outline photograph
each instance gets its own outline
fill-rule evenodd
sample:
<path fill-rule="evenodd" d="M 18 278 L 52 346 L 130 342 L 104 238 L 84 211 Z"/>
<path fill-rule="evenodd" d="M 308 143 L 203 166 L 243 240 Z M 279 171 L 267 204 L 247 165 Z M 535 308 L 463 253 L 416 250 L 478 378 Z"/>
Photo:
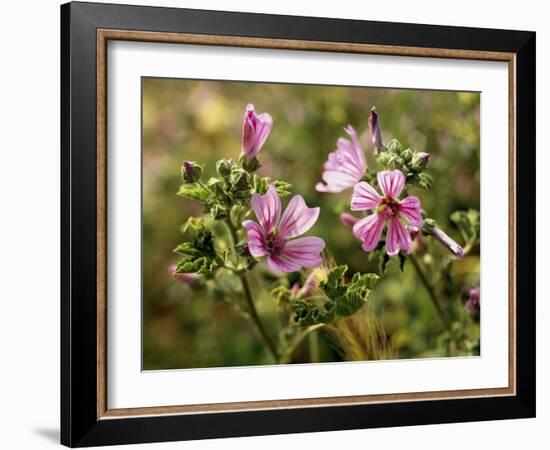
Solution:
<path fill-rule="evenodd" d="M 141 77 L 142 212 L 142 369 L 146 371 L 285 364 L 330 363 L 480 356 L 480 92 L 470 92 L 213 80 Z"/>

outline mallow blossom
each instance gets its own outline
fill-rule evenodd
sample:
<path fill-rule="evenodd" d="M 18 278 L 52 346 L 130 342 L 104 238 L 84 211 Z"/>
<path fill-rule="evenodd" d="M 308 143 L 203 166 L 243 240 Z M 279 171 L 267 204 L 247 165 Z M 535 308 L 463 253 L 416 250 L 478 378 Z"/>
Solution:
<path fill-rule="evenodd" d="M 321 192 L 339 193 L 356 185 L 364 175 L 367 167 L 366 158 L 360 146 L 359 140 L 353 127 L 349 125 L 345 129 L 346 133 L 350 136 L 351 140 L 343 138 L 339 138 L 337 142 L 337 147 L 335 151 L 329 154 L 328 159 L 324 164 L 324 170 L 322 177 L 324 183 L 320 182 L 316 184 L 316 191 Z"/>
<path fill-rule="evenodd" d="M 401 221 L 402 218 L 411 225 L 420 227 L 422 223 L 421 208 L 420 200 L 415 196 L 408 196 L 402 200 L 398 199 L 405 186 L 405 176 L 400 170 L 378 172 L 377 177 L 378 183 L 384 195 L 380 195 L 368 182 L 361 182 L 356 185 L 353 192 L 351 203 L 351 211 L 366 211 L 371 210 L 372 214 L 358 221 L 353 227 L 354 236 L 362 241 L 362 249 L 367 252 L 375 249 L 380 239 L 385 224 L 387 223 L 386 244 L 387 255 L 393 256 L 399 253 L 400 249 L 409 255 L 412 250 L 412 242 L 410 234 Z"/>
<path fill-rule="evenodd" d="M 322 259 L 320 255 L 325 246 L 325 242 L 319 237 L 310 236 L 294 239 L 298 236 L 308 231 L 318 219 L 320 208 L 308 208 L 302 196 L 296 195 L 291 199 L 285 211 L 281 215 L 281 200 L 274 185 L 270 185 L 265 195 L 254 194 L 251 199 L 251 206 L 259 223 L 249 220 L 243 221 L 243 227 L 247 230 L 248 240 L 248 247 L 250 254 L 256 258 L 267 256 L 267 263 L 271 270 L 278 272 L 293 272 L 303 268 L 314 268 L 322 264 Z"/>
<path fill-rule="evenodd" d="M 242 144 L 242 152 L 246 159 L 250 160 L 255 157 L 265 142 L 271 131 L 273 124 L 272 117 L 267 113 L 256 114 L 253 104 L 248 104 L 246 110 L 243 123 Z"/>

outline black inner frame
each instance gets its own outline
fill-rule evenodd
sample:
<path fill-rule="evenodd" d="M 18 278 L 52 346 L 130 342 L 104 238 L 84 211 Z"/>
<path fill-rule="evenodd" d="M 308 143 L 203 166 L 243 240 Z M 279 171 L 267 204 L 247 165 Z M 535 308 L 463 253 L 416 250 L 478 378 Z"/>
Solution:
<path fill-rule="evenodd" d="M 304 432 L 533 417 L 535 413 L 535 112 L 535 33 L 531 32 L 257 14 L 87 3 L 78 2 L 61 5 L 61 352 L 61 443 L 68 446 L 86 446 Z M 96 32 L 98 28 L 319 41 L 506 52 L 516 54 L 516 347 L 516 396 L 510 396 L 314 407 L 221 413 L 205 413 L 109 419 L 97 419 L 97 312 L 96 143 Z"/>

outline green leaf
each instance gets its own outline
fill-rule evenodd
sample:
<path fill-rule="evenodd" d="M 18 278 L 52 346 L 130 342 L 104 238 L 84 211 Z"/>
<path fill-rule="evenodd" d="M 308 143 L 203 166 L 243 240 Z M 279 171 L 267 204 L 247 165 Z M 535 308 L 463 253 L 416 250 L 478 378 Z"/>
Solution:
<path fill-rule="evenodd" d="M 209 191 L 201 185 L 197 183 L 191 183 L 189 184 L 184 184 L 180 185 L 177 195 L 186 198 L 203 202 L 207 199 L 209 195 Z"/>
<path fill-rule="evenodd" d="M 187 240 L 177 246 L 174 251 L 182 255 L 183 259 L 178 262 L 176 268 L 176 273 L 186 273 L 193 272 L 199 274 L 213 273 L 219 266 L 219 259 L 216 253 L 214 243 L 214 236 L 206 227 L 203 220 L 199 218 L 191 217 L 182 228 L 182 230 Z"/>
<path fill-rule="evenodd" d="M 346 265 L 334 267 L 328 274 L 326 281 L 320 283 L 320 288 L 325 295 L 325 302 L 320 305 L 312 301 L 307 302 L 302 300 L 294 302 L 292 306 L 294 311 L 292 321 L 295 325 L 302 326 L 307 326 L 322 323 L 327 323 L 353 315 L 367 302 L 369 296 L 379 279 L 378 275 L 371 273 L 362 274 L 356 272 L 348 283 L 344 277 L 348 269 Z"/>
<path fill-rule="evenodd" d="M 277 191 L 281 198 L 284 198 L 292 194 L 291 190 L 292 186 L 291 184 L 284 181 L 279 180 L 275 180 L 271 183 L 276 187 Z"/>
<path fill-rule="evenodd" d="M 450 215 L 451 220 L 457 227 L 467 245 L 471 247 L 479 242 L 480 234 L 480 214 L 478 210 L 471 209 L 467 211 L 456 211 Z"/>

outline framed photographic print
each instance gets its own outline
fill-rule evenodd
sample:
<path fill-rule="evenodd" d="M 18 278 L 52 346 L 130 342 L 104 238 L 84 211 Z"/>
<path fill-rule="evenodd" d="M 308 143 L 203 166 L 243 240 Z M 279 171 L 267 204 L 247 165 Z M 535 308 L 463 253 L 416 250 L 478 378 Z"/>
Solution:
<path fill-rule="evenodd" d="M 70 447 L 530 417 L 535 415 L 535 32 L 513 31 L 70 2 L 61 7 L 62 100 L 62 194 L 61 441 Z"/>

